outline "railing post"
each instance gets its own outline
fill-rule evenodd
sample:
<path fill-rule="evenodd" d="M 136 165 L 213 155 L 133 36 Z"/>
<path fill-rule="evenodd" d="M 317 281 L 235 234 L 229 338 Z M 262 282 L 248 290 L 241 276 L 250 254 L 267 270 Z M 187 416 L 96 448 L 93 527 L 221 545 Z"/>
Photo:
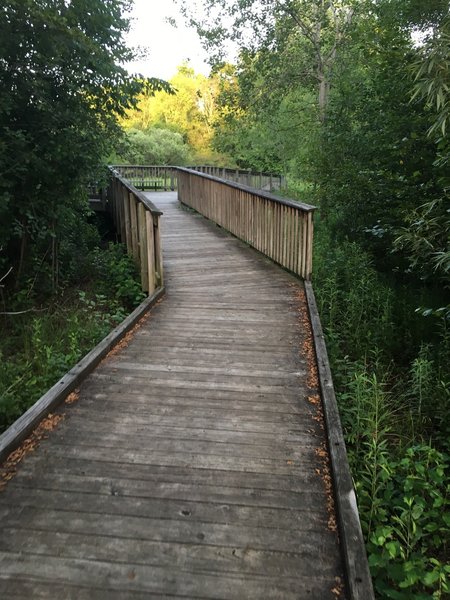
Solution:
<path fill-rule="evenodd" d="M 157 286 L 156 276 L 155 261 L 155 240 L 154 231 L 153 216 L 149 210 L 145 211 L 146 227 L 147 253 L 146 257 L 148 269 L 149 286 L 149 294 L 153 293 Z"/>
<path fill-rule="evenodd" d="M 308 228 L 307 251 L 307 264 L 305 280 L 310 280 L 312 275 L 313 259 L 313 236 L 314 226 L 313 215 L 310 211 L 308 214 Z"/>
<path fill-rule="evenodd" d="M 137 215 L 138 219 L 139 243 L 140 266 L 141 274 L 141 280 L 142 290 L 145 292 L 149 292 L 150 285 L 149 282 L 149 273 L 147 255 L 147 247 L 148 243 L 146 225 L 146 211 L 143 203 L 138 203 L 138 211 Z"/>
<path fill-rule="evenodd" d="M 162 252 L 161 242 L 160 221 L 159 216 L 154 216 L 154 242 L 155 252 L 156 278 L 158 286 L 162 286 L 164 281 L 163 271 L 163 267 Z"/>
<path fill-rule="evenodd" d="M 127 252 L 131 255 L 133 250 L 132 243 L 131 229 L 130 204 L 129 196 L 127 191 L 125 187 L 121 191 L 121 197 L 124 210 L 124 219 L 125 239 L 121 241 L 126 243 L 127 248 Z"/>
<path fill-rule="evenodd" d="M 132 254 L 136 263 L 139 264 L 139 243 L 137 221 L 137 203 L 132 193 L 129 193 L 130 220 L 131 226 L 131 234 Z"/>

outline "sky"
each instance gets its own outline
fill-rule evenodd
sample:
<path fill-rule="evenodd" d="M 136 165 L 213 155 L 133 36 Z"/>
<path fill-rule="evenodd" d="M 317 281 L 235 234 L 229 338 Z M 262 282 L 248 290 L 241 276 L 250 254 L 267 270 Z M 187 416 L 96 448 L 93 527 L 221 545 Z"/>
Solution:
<path fill-rule="evenodd" d="M 148 77 L 156 77 L 168 80 L 176 73 L 177 66 L 189 58 L 189 65 L 197 72 L 205 75 L 209 74 L 209 67 L 206 62 L 206 54 L 201 45 L 195 30 L 188 28 L 178 8 L 172 0 L 134 0 L 134 8 L 131 14 L 132 21 L 130 32 L 127 37 L 128 46 L 139 46 L 148 50 L 148 56 L 127 65 L 128 70 L 133 73 L 139 73 Z M 165 21 L 167 17 L 174 18 L 178 25 L 177 29 Z"/>

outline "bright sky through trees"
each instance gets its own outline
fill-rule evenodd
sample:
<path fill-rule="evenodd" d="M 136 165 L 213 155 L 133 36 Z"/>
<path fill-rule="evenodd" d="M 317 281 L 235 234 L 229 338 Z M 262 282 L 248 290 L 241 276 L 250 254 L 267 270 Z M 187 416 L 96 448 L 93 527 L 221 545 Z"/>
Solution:
<path fill-rule="evenodd" d="M 132 23 L 130 32 L 127 39 L 130 46 L 138 46 L 147 51 L 147 56 L 131 63 L 127 67 L 130 72 L 139 72 L 146 76 L 158 77 L 169 80 L 175 73 L 177 68 L 184 60 L 189 60 L 189 65 L 197 72 L 207 75 L 210 71 L 206 61 L 206 56 L 194 29 L 188 29 L 178 8 L 172 0 L 134 0 L 134 8 L 132 12 Z M 167 22 L 168 18 L 176 20 L 177 28 Z"/>

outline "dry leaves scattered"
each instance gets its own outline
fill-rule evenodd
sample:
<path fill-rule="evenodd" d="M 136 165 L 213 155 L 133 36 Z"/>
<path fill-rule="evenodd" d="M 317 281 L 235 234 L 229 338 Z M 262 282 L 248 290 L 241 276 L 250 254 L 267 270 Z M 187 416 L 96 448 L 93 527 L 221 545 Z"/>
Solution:
<path fill-rule="evenodd" d="M 335 584 L 331 591 L 336 597 L 337 598 L 341 598 L 344 592 L 344 585 L 342 579 L 339 577 L 335 577 Z"/>
<path fill-rule="evenodd" d="M 2 491 L 6 485 L 17 473 L 17 467 L 27 455 L 35 451 L 41 441 L 48 438 L 48 433 L 55 429 L 64 418 L 64 414 L 54 414 L 50 413 L 35 429 L 27 439 L 14 451 L 10 454 L 6 460 L 0 467 L 0 491 Z"/>
<path fill-rule="evenodd" d="M 326 495 L 326 505 L 328 518 L 327 523 L 328 529 L 333 532 L 337 532 L 337 527 L 332 478 L 331 474 L 329 457 L 325 442 L 321 446 L 314 451 L 321 464 L 321 468 L 315 471 L 318 471 L 324 484 Z"/>
<path fill-rule="evenodd" d="M 297 310 L 298 320 L 302 334 L 302 354 L 306 360 L 307 366 L 307 385 L 312 390 L 318 390 L 319 384 L 318 374 L 314 344 L 309 314 L 307 308 L 306 295 L 304 290 L 296 286 L 294 292 Z"/>
<path fill-rule="evenodd" d="M 137 330 L 141 328 L 147 321 L 151 319 L 151 313 L 149 310 L 123 337 L 110 351 L 107 355 L 102 362 L 106 361 L 110 358 L 118 354 L 122 350 L 128 347 L 128 346 Z M 164 299 L 162 298 L 156 302 L 156 306 Z"/>
<path fill-rule="evenodd" d="M 325 432 L 325 424 L 321 397 L 319 391 L 319 380 L 315 350 L 311 324 L 307 307 L 306 295 L 304 290 L 295 286 L 294 290 L 295 304 L 297 310 L 298 320 L 300 326 L 301 344 L 301 354 L 306 361 L 307 369 L 307 385 L 310 392 L 307 399 L 311 406 L 312 410 L 311 414 L 312 418 L 323 432 Z M 320 467 L 315 469 L 316 474 L 321 477 L 323 483 L 325 488 L 327 513 L 328 517 L 327 522 L 328 529 L 334 533 L 337 533 L 337 527 L 335 507 L 329 455 L 324 438 L 314 452 L 320 463 Z M 334 589 L 338 590 L 340 586 L 336 586 Z"/>
<path fill-rule="evenodd" d="M 65 400 L 65 404 L 70 405 L 71 405 L 78 401 L 79 399 L 79 391 L 77 388 L 75 391 L 70 394 L 69 395 Z"/>

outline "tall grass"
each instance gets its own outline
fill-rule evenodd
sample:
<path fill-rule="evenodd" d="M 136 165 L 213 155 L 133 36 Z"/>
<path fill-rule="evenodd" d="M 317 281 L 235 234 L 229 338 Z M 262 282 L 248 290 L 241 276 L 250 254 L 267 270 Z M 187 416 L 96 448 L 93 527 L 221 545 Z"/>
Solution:
<path fill-rule="evenodd" d="M 450 592 L 450 568 L 448 564 L 450 487 L 448 482 L 450 403 L 449 390 L 450 345 L 446 322 L 429 320 L 424 327 L 424 317 L 416 312 L 417 302 L 427 291 L 410 289 L 396 284 L 376 271 L 369 256 L 354 242 L 333 240 L 323 224 L 319 223 L 315 247 L 314 284 L 327 343 L 358 501 L 376 592 L 380 598 L 404 600 L 442 599 Z"/>

